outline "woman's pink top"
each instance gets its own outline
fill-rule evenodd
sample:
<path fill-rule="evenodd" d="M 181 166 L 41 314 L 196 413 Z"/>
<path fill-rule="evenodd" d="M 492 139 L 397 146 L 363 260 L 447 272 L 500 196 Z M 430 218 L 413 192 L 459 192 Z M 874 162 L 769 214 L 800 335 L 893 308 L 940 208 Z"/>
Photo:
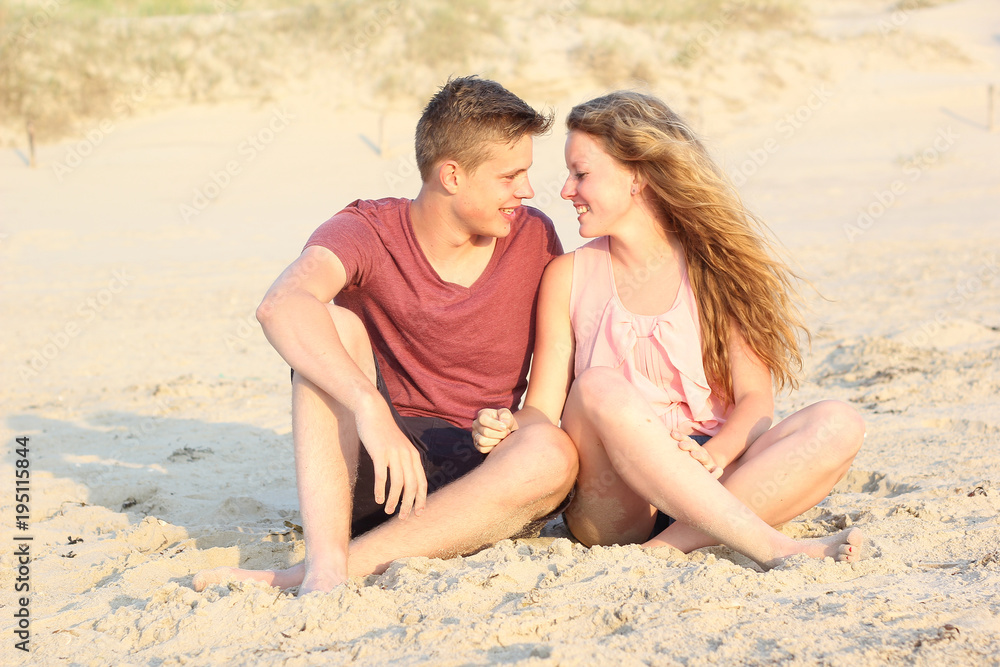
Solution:
<path fill-rule="evenodd" d="M 660 315 L 636 315 L 627 310 L 621 302 L 615 284 L 608 237 L 600 237 L 575 250 L 570 305 L 570 315 L 576 344 L 575 373 L 577 377 L 589 367 L 607 367 L 618 369 L 644 396 L 667 427 L 685 433 L 717 434 L 730 409 L 710 389 L 702 363 L 700 329 L 696 300 L 688 278 L 686 264 L 682 266 L 681 282 L 675 301 L 668 311 Z"/>

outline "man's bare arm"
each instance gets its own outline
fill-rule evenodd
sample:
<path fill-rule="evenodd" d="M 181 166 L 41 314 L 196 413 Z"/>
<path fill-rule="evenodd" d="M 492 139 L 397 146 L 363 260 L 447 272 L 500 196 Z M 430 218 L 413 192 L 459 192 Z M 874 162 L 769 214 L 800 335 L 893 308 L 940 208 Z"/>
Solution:
<path fill-rule="evenodd" d="M 346 271 L 338 257 L 328 249 L 314 246 L 306 249 L 278 278 L 270 288 L 256 311 L 256 315 L 269 342 L 289 365 L 354 413 L 362 402 L 380 399 L 376 388 L 352 359 L 343 345 L 326 307 L 347 283 Z"/>
<path fill-rule="evenodd" d="M 268 291 L 257 310 L 257 317 L 269 342 L 289 365 L 354 414 L 360 438 L 375 465 L 375 498 L 378 503 L 386 502 L 386 512 L 391 514 L 401 496 L 400 515 L 407 516 L 412 508 L 421 511 L 426 497 L 426 481 L 418 453 L 395 425 L 388 407 L 371 381 L 354 361 L 342 343 L 326 305 L 343 289 L 347 281 L 345 268 L 337 256 L 327 248 L 308 247 L 278 278 Z M 391 486 L 386 498 L 385 485 L 387 472 Z"/>

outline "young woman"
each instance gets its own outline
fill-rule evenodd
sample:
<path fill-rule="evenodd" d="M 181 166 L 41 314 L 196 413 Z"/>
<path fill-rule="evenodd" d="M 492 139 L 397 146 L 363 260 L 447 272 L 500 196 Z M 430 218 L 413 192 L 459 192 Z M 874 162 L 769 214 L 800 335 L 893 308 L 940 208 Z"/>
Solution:
<path fill-rule="evenodd" d="M 790 271 L 772 256 L 758 220 L 748 211 L 690 129 L 659 99 L 633 92 L 617 92 L 576 106 L 569 115 L 566 160 L 570 174 L 561 193 L 577 210 L 581 236 L 595 240 L 549 263 L 539 294 L 535 353 L 524 407 L 513 416 L 508 410 L 481 410 L 472 430 L 479 450 L 488 452 L 515 429 L 536 422 L 561 423 L 579 450 L 579 471 L 575 499 L 566 514 L 567 528 L 584 544 L 642 543 L 646 546 L 672 546 L 685 552 L 721 542 L 767 568 L 796 553 L 853 561 L 859 559 L 862 535 L 856 528 L 815 540 L 794 540 L 772 529 L 817 504 L 846 473 L 864 438 L 864 423 L 854 409 L 843 403 L 828 400 L 805 408 L 773 426 L 773 387 L 796 386 L 794 372 L 802 365 L 795 333 L 803 328 L 794 303 Z"/>

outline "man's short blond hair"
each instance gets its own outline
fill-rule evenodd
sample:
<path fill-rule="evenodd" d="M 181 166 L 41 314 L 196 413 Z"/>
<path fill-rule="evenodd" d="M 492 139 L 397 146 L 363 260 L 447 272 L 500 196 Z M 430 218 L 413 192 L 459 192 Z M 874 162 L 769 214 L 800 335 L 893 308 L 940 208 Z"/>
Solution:
<path fill-rule="evenodd" d="M 462 168 L 471 173 L 490 157 L 493 146 L 513 144 L 526 135 L 535 136 L 545 133 L 552 126 L 552 113 L 543 116 L 518 97 L 496 82 L 474 76 L 450 79 L 428 103 L 417 125 L 415 143 L 417 164 L 423 181 L 428 181 L 436 164 L 446 160 L 455 160 Z"/>

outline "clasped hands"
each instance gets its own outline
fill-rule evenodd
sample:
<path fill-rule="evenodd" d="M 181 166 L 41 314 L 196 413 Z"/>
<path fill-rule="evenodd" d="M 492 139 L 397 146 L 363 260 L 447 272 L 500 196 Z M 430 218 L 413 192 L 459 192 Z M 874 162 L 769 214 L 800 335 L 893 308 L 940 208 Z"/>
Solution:
<path fill-rule="evenodd" d="M 480 410 L 472 426 L 472 436 L 474 445 L 479 452 L 487 454 L 514 431 L 518 429 L 518 424 L 510 410 L 506 408 L 495 409 L 488 408 Z"/>

